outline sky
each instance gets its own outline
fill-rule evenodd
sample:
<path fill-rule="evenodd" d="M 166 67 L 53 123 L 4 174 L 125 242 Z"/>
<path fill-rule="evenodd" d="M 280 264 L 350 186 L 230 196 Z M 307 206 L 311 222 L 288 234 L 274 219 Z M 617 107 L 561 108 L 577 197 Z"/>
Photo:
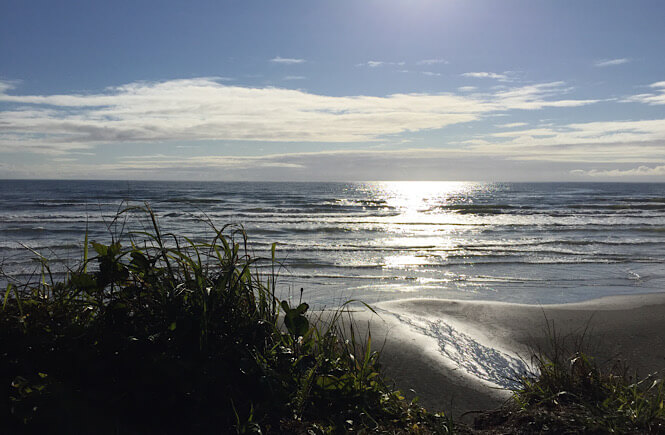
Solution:
<path fill-rule="evenodd" d="M 365 0 L 69 1 L 3 0 L 0 4 L 0 178 L 291 181 L 444 180 L 497 181 L 665 181 L 665 3 L 661 0 Z"/>

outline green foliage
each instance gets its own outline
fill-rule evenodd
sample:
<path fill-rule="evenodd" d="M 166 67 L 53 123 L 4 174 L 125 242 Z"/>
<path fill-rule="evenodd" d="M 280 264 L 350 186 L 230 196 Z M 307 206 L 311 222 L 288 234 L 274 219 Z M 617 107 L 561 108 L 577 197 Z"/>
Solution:
<path fill-rule="evenodd" d="M 247 255 L 247 238 L 241 228 L 227 226 L 220 230 L 212 227 L 212 240 L 202 243 L 161 231 L 155 214 L 148 208 L 142 209 L 149 227 L 144 231 L 116 235 L 110 244 L 86 240 L 82 264 L 59 283 L 53 279 L 46 259 L 39 257 L 43 272 L 38 282 L 10 284 L 5 291 L 0 319 L 0 382 L 8 393 L 0 397 L 0 432 L 125 433 L 224 433 L 234 430 L 239 433 L 331 433 L 351 430 L 402 433 L 447 432 L 448 420 L 427 413 L 386 386 L 379 375 L 377 358 L 368 339 L 362 352 L 355 337 L 345 340 L 337 323 L 342 311 L 324 329 L 307 318 L 308 304 L 302 303 L 295 307 L 275 297 L 275 272 L 266 280 L 258 273 L 257 260 Z M 117 220 L 138 210 L 126 209 Z M 270 259 L 275 263 L 275 244 Z M 95 255 L 89 258 L 88 244 Z"/>
<path fill-rule="evenodd" d="M 665 390 L 662 379 L 657 378 L 652 374 L 640 380 L 629 374 L 629 370 L 618 361 L 613 366 L 604 368 L 585 352 L 585 333 L 575 339 L 571 336 L 563 337 L 559 335 L 553 325 L 548 323 L 550 344 L 548 349 L 534 351 L 532 359 L 535 371 L 519 380 L 519 386 L 514 392 L 512 403 L 501 409 L 483 416 L 478 423 L 478 427 L 487 427 L 497 423 L 501 426 L 528 428 L 531 432 L 550 431 L 561 433 L 665 433 Z"/>
<path fill-rule="evenodd" d="M 287 301 L 282 301 L 281 306 L 284 312 L 284 322 L 287 329 L 293 338 L 302 337 L 310 330 L 309 320 L 304 316 L 309 307 L 307 303 L 302 303 L 295 308 L 290 308 Z"/>

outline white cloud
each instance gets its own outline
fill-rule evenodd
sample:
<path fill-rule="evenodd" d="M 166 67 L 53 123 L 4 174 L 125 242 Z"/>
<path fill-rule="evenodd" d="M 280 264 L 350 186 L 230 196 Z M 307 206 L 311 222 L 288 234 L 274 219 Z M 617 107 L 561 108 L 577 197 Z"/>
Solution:
<path fill-rule="evenodd" d="M 510 138 L 513 143 L 524 143 L 535 139 L 539 145 L 552 146 L 566 144 L 597 144 L 639 142 L 665 140 L 665 119 L 656 119 L 656 120 L 574 123 L 557 127 L 545 127 L 523 130 L 494 133 L 490 136 L 501 138 Z"/>
<path fill-rule="evenodd" d="M 501 128 L 513 128 L 520 127 L 528 125 L 527 123 L 523 122 L 513 122 L 515 123 L 510 123 L 495 125 L 496 127 Z"/>
<path fill-rule="evenodd" d="M 279 56 L 276 57 L 271 59 L 270 58 L 270 62 L 282 64 L 300 64 L 305 62 L 305 60 L 304 59 L 294 58 L 283 58 Z"/>
<path fill-rule="evenodd" d="M 665 162 L 665 118 L 654 120 L 598 122 L 568 124 L 561 126 L 547 126 L 522 130 L 501 131 L 478 137 L 465 143 L 471 150 L 481 153 L 500 155 L 519 160 L 542 160 L 566 162 Z"/>
<path fill-rule="evenodd" d="M 421 73 L 423 74 L 423 75 L 435 77 L 437 76 L 441 76 L 441 73 L 433 72 L 429 71 L 425 71 Z"/>
<path fill-rule="evenodd" d="M 417 62 L 417 65 L 427 65 L 444 64 L 448 64 L 450 63 L 446 60 L 441 58 L 434 58 L 430 59 L 425 59 Z"/>
<path fill-rule="evenodd" d="M 293 80 L 304 80 L 307 78 L 304 76 L 289 75 L 284 77 L 284 80 L 290 81 Z"/>
<path fill-rule="evenodd" d="M 97 165 L 97 170 L 107 173 L 112 173 L 116 171 L 155 171 L 194 170 L 201 171 L 218 169 L 233 170 L 241 170 L 265 168 L 310 169 L 317 167 L 335 171 L 341 170 L 340 166 L 353 166 L 355 161 L 362 169 L 365 165 L 374 166 L 384 169 L 387 162 L 407 165 L 411 162 L 432 162 L 432 160 L 443 160 L 466 156 L 467 152 L 456 150 L 425 148 L 393 150 L 378 149 L 374 150 L 344 150 L 271 154 L 259 156 L 210 155 L 185 157 L 161 155 L 126 156 L 116 162 Z"/>
<path fill-rule="evenodd" d="M 463 92 L 471 92 L 477 90 L 477 87 L 473 86 L 463 86 L 458 88 L 458 91 Z"/>
<path fill-rule="evenodd" d="M 559 159 L 553 154 L 551 159 L 535 158 L 514 158 L 509 155 L 500 155 L 469 149 L 428 148 L 390 149 L 378 147 L 373 149 L 350 149 L 310 152 L 277 153 L 257 156 L 225 155 L 221 154 L 201 155 L 171 155 L 163 154 L 127 156 L 92 165 L 88 163 L 63 160 L 49 159 L 48 163 L 30 165 L 0 164 L 0 176 L 16 176 L 24 178 L 128 178 L 137 179 L 286 180 L 432 180 L 501 180 L 505 181 L 564 180 L 571 175 L 596 177 L 600 179 L 620 176 L 642 179 L 647 176 L 662 177 L 665 160 L 635 169 L 611 169 L 606 172 L 593 168 L 598 166 L 598 161 L 591 159 L 587 165 L 584 159 Z M 574 149 L 575 154 L 584 157 L 580 150 Z M 596 153 L 606 151 L 596 149 Z"/>
<path fill-rule="evenodd" d="M 480 78 L 486 78 L 495 79 L 501 81 L 505 81 L 509 80 L 509 76 L 505 74 L 501 74 L 490 72 L 469 72 L 461 74 L 463 77 Z"/>
<path fill-rule="evenodd" d="M 488 155 L 470 150 L 425 148 L 414 148 L 397 150 L 384 148 L 272 154 L 252 157 L 217 154 L 192 156 L 184 155 L 175 156 L 162 154 L 130 156 L 94 165 L 76 162 L 54 162 L 52 158 L 47 162 L 28 166 L 15 164 L 4 168 L 0 164 L 0 175 L 27 178 L 116 178 L 149 179 L 272 180 L 335 180 L 340 181 L 359 180 L 474 180 L 532 181 L 564 180 L 570 177 L 572 170 L 598 167 L 579 163 L 507 159 L 503 156 Z"/>
<path fill-rule="evenodd" d="M 597 67 L 604 67 L 625 64 L 631 61 L 627 58 L 617 58 L 615 59 L 603 59 L 595 62 L 594 65 Z"/>
<path fill-rule="evenodd" d="M 656 90 L 656 93 L 647 93 L 635 95 L 622 100 L 624 102 L 637 102 L 652 105 L 660 105 L 665 104 L 665 81 L 662 81 L 651 84 L 650 87 Z"/>
<path fill-rule="evenodd" d="M 545 107 L 576 107 L 595 103 L 600 100 L 546 100 L 545 98 L 558 96 L 569 92 L 573 89 L 569 87 L 564 87 L 565 83 L 560 81 L 512 88 L 497 91 L 495 94 L 496 98 L 504 105 L 513 109 L 532 110 L 536 110 Z"/>
<path fill-rule="evenodd" d="M 593 169 L 589 170 L 576 169 L 571 171 L 571 174 L 594 177 L 637 177 L 642 177 L 665 176 L 665 165 L 652 167 L 644 166 L 624 170 L 620 169 L 602 170 Z"/>
<path fill-rule="evenodd" d="M 152 83 L 137 82 L 110 89 L 98 94 L 45 95 L 10 95 L 0 92 L 0 102 L 9 103 L 6 110 L 0 112 L 0 151 L 53 152 L 91 147 L 100 144 L 150 142 L 219 140 L 281 142 L 371 142 L 402 133 L 443 128 L 449 125 L 473 121 L 487 115 L 519 109 L 534 110 L 547 107 L 567 107 L 591 104 L 596 100 L 558 100 L 557 96 L 568 91 L 560 82 L 508 89 L 493 93 L 468 95 L 412 93 L 383 96 L 349 96 L 335 97 L 282 88 L 253 88 L 221 84 L 212 78 L 199 78 Z"/>
<path fill-rule="evenodd" d="M 395 62 L 381 61 L 371 60 L 364 63 L 359 64 L 356 66 L 366 66 L 371 68 L 375 68 L 385 66 L 404 66 L 406 62 Z"/>
<path fill-rule="evenodd" d="M 3 94 L 10 90 L 15 88 L 15 85 L 12 83 L 13 82 L 0 80 L 0 94 Z"/>

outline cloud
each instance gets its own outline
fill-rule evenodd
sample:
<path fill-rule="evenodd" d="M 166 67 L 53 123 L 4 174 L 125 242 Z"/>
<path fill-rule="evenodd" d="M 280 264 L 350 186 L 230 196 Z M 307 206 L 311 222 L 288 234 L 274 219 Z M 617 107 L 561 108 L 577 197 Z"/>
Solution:
<path fill-rule="evenodd" d="M 441 58 L 434 58 L 430 59 L 425 59 L 417 62 L 417 65 L 427 65 L 444 64 L 448 64 L 450 63 L 446 60 Z"/>
<path fill-rule="evenodd" d="M 294 58 L 283 58 L 279 56 L 276 57 L 271 59 L 270 58 L 270 62 L 282 64 L 300 64 L 305 62 L 305 60 L 304 59 Z"/>
<path fill-rule="evenodd" d="M 463 86 L 458 88 L 458 91 L 463 92 L 471 92 L 477 90 L 477 87 L 473 86 Z"/>
<path fill-rule="evenodd" d="M 547 126 L 536 128 L 496 132 L 478 137 L 465 143 L 470 150 L 481 153 L 499 155 L 518 160 L 541 160 L 567 162 L 651 162 L 665 162 L 665 119 L 654 120 L 575 123 L 559 126 Z"/>
<path fill-rule="evenodd" d="M 652 167 L 642 166 L 625 170 L 620 169 L 602 170 L 593 169 L 589 170 L 584 170 L 580 169 L 570 170 L 571 174 L 594 177 L 639 177 L 665 176 L 665 165 Z"/>
<path fill-rule="evenodd" d="M 14 82 L 10 81 L 6 81 L 0 80 L 0 94 L 3 94 L 10 90 L 14 89 L 16 85 L 15 84 Z"/>
<path fill-rule="evenodd" d="M 244 169 L 273 167 L 288 168 L 302 168 L 303 164 L 286 161 L 290 159 L 294 160 L 302 154 L 294 153 L 292 154 L 281 154 L 261 156 L 235 156 L 217 155 L 195 156 L 189 157 L 158 155 L 136 156 L 126 156 L 121 158 L 118 163 L 103 165 L 102 169 L 110 170 L 117 169 L 150 170 L 161 169 L 189 168 L 196 169 L 212 168 L 219 169 Z"/>
<path fill-rule="evenodd" d="M 520 127 L 528 125 L 527 123 L 523 122 L 513 122 L 515 123 L 510 123 L 495 125 L 496 127 L 501 128 L 513 128 Z"/>
<path fill-rule="evenodd" d="M 423 71 L 422 74 L 428 76 L 436 77 L 437 76 L 441 76 L 441 73 L 434 72 L 428 71 Z"/>
<path fill-rule="evenodd" d="M 257 88 L 227 85 L 209 77 L 158 82 L 137 82 L 109 89 L 102 93 L 59 95 L 10 95 L 0 92 L 0 103 L 5 103 L 6 110 L 0 111 L 0 151 L 62 152 L 67 150 L 88 148 L 101 144 L 126 143 L 155 143 L 173 141 L 243 141 L 344 143 L 379 141 L 396 134 L 435 129 L 476 120 L 482 117 L 512 110 L 534 110 L 547 107 L 570 107 L 591 104 L 596 100 L 559 100 L 559 96 L 569 90 L 559 82 L 506 89 L 493 93 L 466 95 L 446 93 L 417 93 L 380 96 L 329 96 L 310 93 L 305 91 L 271 87 Z"/>
<path fill-rule="evenodd" d="M 631 61 L 627 58 L 617 58 L 615 59 L 605 59 L 597 61 L 593 64 L 597 67 L 604 67 L 625 64 Z"/>
<path fill-rule="evenodd" d="M 501 81 L 508 81 L 509 79 L 508 75 L 504 74 L 500 74 L 491 72 L 467 72 L 467 73 L 460 74 L 464 77 L 479 78 L 486 78 L 495 79 Z"/>
<path fill-rule="evenodd" d="M 129 156 L 115 160 L 111 159 L 99 164 L 49 161 L 28 166 L 13 164 L 4 168 L 0 165 L 0 176 L 9 176 L 25 178 L 64 178 L 108 179 L 129 178 L 133 179 L 200 180 L 290 180 L 294 181 L 403 180 L 498 180 L 506 181 L 563 180 L 571 177 L 571 170 L 590 169 L 592 165 L 531 160 L 509 160 L 504 157 L 479 153 L 469 150 L 413 147 L 399 150 L 382 148 L 272 154 L 252 157 L 217 154 L 205 155 L 166 155 L 162 154 Z"/>
<path fill-rule="evenodd" d="M 665 119 L 655 119 L 657 120 L 592 122 L 586 123 L 574 123 L 556 127 L 543 127 L 524 130 L 499 132 L 490 135 L 497 138 L 509 138 L 514 143 L 524 143 L 534 139 L 538 144 L 548 146 L 566 144 L 589 144 L 641 142 L 665 140 Z"/>
<path fill-rule="evenodd" d="M 635 95 L 622 100 L 622 102 L 637 102 L 652 105 L 660 105 L 665 104 L 665 81 L 662 81 L 651 84 L 650 87 L 656 90 L 656 93 L 647 93 Z"/>
<path fill-rule="evenodd" d="M 395 62 L 381 61 L 371 60 L 364 63 L 361 63 L 356 66 L 366 66 L 371 68 L 375 68 L 385 66 L 404 66 L 406 62 L 400 61 L 402 62 Z"/>
<path fill-rule="evenodd" d="M 306 78 L 305 76 L 289 75 L 284 77 L 284 80 L 290 81 L 293 80 L 305 80 Z"/>
<path fill-rule="evenodd" d="M 341 150 L 271 154 L 259 156 L 210 155 L 200 156 L 167 156 L 162 154 L 124 157 L 113 163 L 106 163 L 96 166 L 97 171 L 108 174 L 132 172 L 138 174 L 152 173 L 156 172 L 167 173 L 174 171 L 213 172 L 221 170 L 228 171 L 246 171 L 252 169 L 286 169 L 292 174 L 303 173 L 310 177 L 312 173 L 325 174 L 325 178 L 332 178 L 346 169 L 360 169 L 363 173 L 367 170 L 376 171 L 369 179 L 385 178 L 386 165 L 405 167 L 418 167 L 424 163 L 438 171 L 442 167 L 442 163 L 454 158 L 465 158 L 466 152 L 457 150 L 425 148 L 412 148 L 414 149 L 390 150 L 381 149 L 371 150 Z M 341 179 L 348 178 L 345 174 Z"/>
<path fill-rule="evenodd" d="M 495 97 L 504 105 L 513 109 L 532 110 L 541 109 L 545 107 L 575 107 L 597 103 L 600 100 L 572 100 L 568 99 L 546 100 L 546 98 L 559 96 L 571 92 L 572 88 L 568 87 L 564 87 L 564 82 L 559 81 L 511 88 L 495 92 Z"/>

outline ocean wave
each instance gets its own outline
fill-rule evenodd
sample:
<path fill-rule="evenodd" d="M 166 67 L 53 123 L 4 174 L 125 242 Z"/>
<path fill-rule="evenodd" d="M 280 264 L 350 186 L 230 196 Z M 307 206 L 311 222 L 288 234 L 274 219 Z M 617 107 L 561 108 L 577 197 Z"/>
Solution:
<path fill-rule="evenodd" d="M 164 199 L 158 202 L 173 203 L 196 204 L 220 204 L 226 202 L 222 199 L 216 198 L 204 198 L 182 197 L 178 197 L 174 198 L 170 198 Z"/>
<path fill-rule="evenodd" d="M 607 205 L 593 204 L 576 204 L 566 205 L 565 207 L 570 209 L 579 210 L 665 210 L 665 203 L 631 203 L 629 204 L 611 204 Z"/>

